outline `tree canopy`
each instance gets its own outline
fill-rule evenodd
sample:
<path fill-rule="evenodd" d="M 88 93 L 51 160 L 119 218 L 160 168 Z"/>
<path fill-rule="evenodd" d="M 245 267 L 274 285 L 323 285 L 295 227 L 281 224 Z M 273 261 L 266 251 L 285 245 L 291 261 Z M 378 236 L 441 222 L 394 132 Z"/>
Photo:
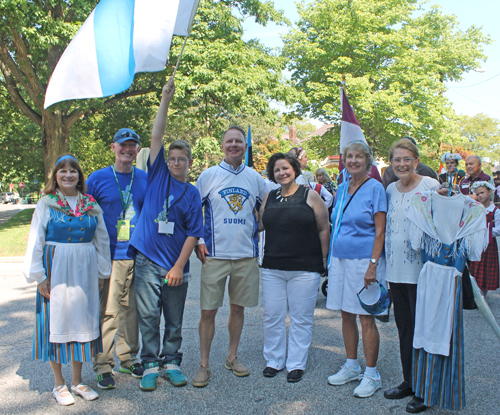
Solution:
<path fill-rule="evenodd" d="M 127 126 L 136 130 L 144 140 L 142 145 L 149 145 L 151 122 L 158 105 L 161 88 L 172 72 L 184 38 L 174 37 L 167 66 L 163 72 L 138 74 L 129 90 L 108 98 L 68 101 L 43 109 L 44 94 L 49 77 L 64 49 L 96 4 L 98 0 L 53 0 L 47 1 L 1 0 L 2 23 L 0 27 L 0 87 L 10 106 L 9 112 L 27 124 L 32 124 L 30 131 L 40 131 L 31 136 L 43 152 L 46 175 L 50 170 L 57 155 L 70 149 L 86 163 L 86 172 L 109 162 L 107 155 L 102 156 L 117 129 Z M 274 9 L 272 2 L 255 0 L 202 0 L 200 4 L 176 79 L 177 92 L 172 106 L 171 117 L 182 117 L 185 135 L 213 143 L 226 121 L 245 112 L 271 120 L 275 115 L 269 104 L 272 99 L 291 103 L 297 95 L 280 74 L 285 67 L 285 60 L 255 41 L 242 41 L 242 20 L 249 17 L 264 25 L 271 20 L 282 25 L 287 23 L 281 12 Z M 18 129 L 15 136 L 7 137 L 11 144 L 23 148 L 26 137 Z"/>
<path fill-rule="evenodd" d="M 463 73 L 478 67 L 486 57 L 483 53 L 483 46 L 489 42 L 489 37 L 484 35 L 478 27 L 473 26 L 464 31 L 460 30 L 455 16 L 444 16 L 438 7 L 431 7 L 429 11 L 424 11 L 419 0 L 316 0 L 297 4 L 300 18 L 295 29 L 283 37 L 285 45 L 283 53 L 289 60 L 289 66 L 295 86 L 307 96 L 297 108 L 298 112 L 333 124 L 341 118 L 339 89 L 344 75 L 349 99 L 367 139 L 378 154 L 385 157 L 392 142 L 403 135 L 411 135 L 424 144 L 439 143 L 443 135 L 449 135 L 455 115 L 444 93 L 444 82 L 460 80 Z"/>

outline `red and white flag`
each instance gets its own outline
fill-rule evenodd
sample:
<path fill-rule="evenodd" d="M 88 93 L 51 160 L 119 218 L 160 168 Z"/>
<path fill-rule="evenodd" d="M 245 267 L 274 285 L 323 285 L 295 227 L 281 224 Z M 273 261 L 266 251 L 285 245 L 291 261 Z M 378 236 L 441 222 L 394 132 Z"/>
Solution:
<path fill-rule="evenodd" d="M 358 121 L 343 89 L 341 89 L 341 107 L 342 111 L 340 141 L 340 148 L 341 156 L 339 162 L 339 171 L 341 172 L 345 167 L 342 161 L 342 151 L 345 146 L 353 141 L 361 141 L 368 145 Z M 374 162 L 369 176 L 381 182 L 382 180 L 375 161 Z M 338 181 L 341 183 L 343 179 L 341 174 Z"/>
<path fill-rule="evenodd" d="M 447 169 L 446 168 L 442 163 L 441 161 L 439 169 L 439 173 L 437 174 L 440 174 L 447 173 Z"/>

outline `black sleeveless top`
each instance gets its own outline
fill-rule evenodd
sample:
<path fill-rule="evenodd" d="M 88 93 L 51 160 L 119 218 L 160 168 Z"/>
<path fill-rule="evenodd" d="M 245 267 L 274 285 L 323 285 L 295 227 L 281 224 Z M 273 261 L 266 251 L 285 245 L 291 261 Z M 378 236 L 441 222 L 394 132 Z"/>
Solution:
<path fill-rule="evenodd" d="M 264 213 L 262 218 L 266 233 L 263 264 L 263 268 L 291 271 L 323 272 L 322 250 L 313 209 L 306 202 L 309 189 L 300 185 L 298 190 L 291 196 L 284 198 L 280 197 L 280 189 L 273 190 L 269 193 Z"/>

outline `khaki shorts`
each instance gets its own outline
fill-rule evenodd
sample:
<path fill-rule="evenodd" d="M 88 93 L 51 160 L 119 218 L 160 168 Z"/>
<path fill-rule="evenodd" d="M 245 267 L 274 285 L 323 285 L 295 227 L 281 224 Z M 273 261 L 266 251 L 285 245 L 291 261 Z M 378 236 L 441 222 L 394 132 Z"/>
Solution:
<path fill-rule="evenodd" d="M 226 282 L 228 276 L 230 277 L 228 287 L 230 303 L 244 307 L 254 307 L 258 305 L 259 285 L 260 270 L 258 264 L 258 258 L 247 258 L 236 260 L 220 259 L 206 257 L 206 263 L 202 266 L 201 275 L 201 283 L 200 306 L 201 310 L 214 310 L 222 306 L 223 302 Z"/>

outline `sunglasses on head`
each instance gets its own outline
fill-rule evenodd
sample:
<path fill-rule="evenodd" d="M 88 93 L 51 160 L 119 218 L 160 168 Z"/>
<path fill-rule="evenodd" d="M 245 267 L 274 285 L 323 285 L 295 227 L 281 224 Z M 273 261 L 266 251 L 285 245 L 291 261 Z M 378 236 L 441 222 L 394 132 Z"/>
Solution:
<path fill-rule="evenodd" d="M 117 137 L 120 138 L 124 138 L 131 137 L 137 140 L 141 139 L 140 138 L 136 133 L 130 132 L 126 131 L 128 132 L 123 132 Z"/>

